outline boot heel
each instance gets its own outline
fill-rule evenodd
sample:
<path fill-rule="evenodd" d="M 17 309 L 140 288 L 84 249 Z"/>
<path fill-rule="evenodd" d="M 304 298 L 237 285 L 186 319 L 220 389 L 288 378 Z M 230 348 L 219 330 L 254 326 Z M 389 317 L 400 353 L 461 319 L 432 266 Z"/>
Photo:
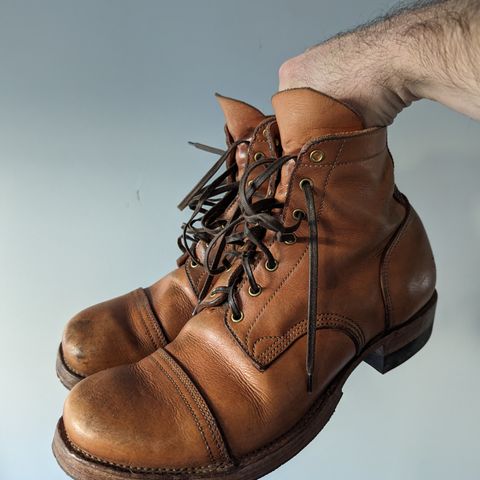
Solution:
<path fill-rule="evenodd" d="M 384 374 L 400 365 L 412 357 L 425 346 L 431 336 L 437 300 L 437 292 L 435 291 L 431 299 L 424 308 L 403 326 L 387 335 L 381 345 L 365 357 L 364 361 L 381 373 Z"/>

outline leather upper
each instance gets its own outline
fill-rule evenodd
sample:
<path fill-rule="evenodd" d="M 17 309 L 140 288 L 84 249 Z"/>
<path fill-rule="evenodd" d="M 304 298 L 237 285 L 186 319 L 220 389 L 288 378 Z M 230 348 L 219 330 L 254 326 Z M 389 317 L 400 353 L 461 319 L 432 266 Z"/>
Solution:
<path fill-rule="evenodd" d="M 182 255 L 178 268 L 147 288 L 137 290 L 88 308 L 75 315 L 66 326 L 62 341 L 62 352 L 64 361 L 70 370 L 80 376 L 84 377 L 107 368 L 137 361 L 173 340 L 191 316 L 201 290 L 207 278 L 207 273 L 201 264 L 192 263 L 187 255 Z M 247 163 L 255 160 L 249 152 L 261 152 L 265 155 L 274 155 L 277 149 L 274 138 L 278 133 L 274 119 L 264 115 L 257 109 L 243 102 L 216 94 L 217 98 L 224 113 L 226 121 L 227 145 L 239 139 L 249 139 L 252 147 L 248 149 L 245 143 L 237 148 L 234 160 L 238 167 L 238 176 L 241 176 Z M 205 248 L 204 242 L 199 242 L 196 250 L 201 259 Z M 234 201 L 224 215 L 226 219 L 233 213 L 235 206 Z"/>
<path fill-rule="evenodd" d="M 285 204 L 280 216 L 285 223 L 294 222 L 293 211 L 305 208 L 305 196 L 299 182 L 308 177 L 313 183 L 318 232 L 319 270 L 315 363 L 316 367 L 312 394 L 307 393 L 305 377 L 307 298 L 309 276 L 308 251 L 309 230 L 305 221 L 300 224 L 293 245 L 282 242 L 267 233 L 266 242 L 278 263 L 276 271 L 267 271 L 264 256 L 259 254 L 252 270 L 263 291 L 253 298 L 248 292 L 248 283 L 244 280 L 238 285 L 237 294 L 243 315 L 241 321 L 233 322 L 231 310 L 220 293 L 211 297 L 165 349 L 130 367 L 122 367 L 95 375 L 75 387 L 64 411 L 65 428 L 76 446 L 103 460 L 136 468 L 147 466 L 164 469 L 179 465 L 183 468 L 214 468 L 217 461 L 226 469 L 230 461 L 250 455 L 281 437 L 299 422 L 341 371 L 349 365 L 371 341 L 405 322 L 431 298 L 435 285 L 435 267 L 429 243 L 417 214 L 395 187 L 392 158 L 387 150 L 386 128 L 339 132 L 334 124 L 333 134 L 326 134 L 327 125 L 320 122 L 331 122 L 338 106 L 344 126 L 361 122 L 353 112 L 314 91 L 281 92 L 274 102 L 281 137 L 289 136 L 301 119 L 301 112 L 325 111 L 324 101 L 328 104 L 328 114 L 320 119 L 305 118 L 306 125 L 312 125 L 311 136 L 302 133 L 301 144 L 292 136 L 285 152 L 296 156 L 285 164 L 274 196 Z M 175 389 L 158 358 L 167 355 L 172 369 L 178 370 L 197 388 L 207 410 L 198 418 L 196 409 L 185 408 L 183 388 Z M 204 441 L 193 428 L 196 418 L 202 427 L 211 417 L 224 445 L 210 457 Z M 215 286 L 225 285 L 231 273 L 226 272 L 217 278 Z M 110 395 L 108 402 L 120 420 L 105 406 L 98 406 Z M 292 113 L 299 105 L 308 105 L 308 109 Z"/>

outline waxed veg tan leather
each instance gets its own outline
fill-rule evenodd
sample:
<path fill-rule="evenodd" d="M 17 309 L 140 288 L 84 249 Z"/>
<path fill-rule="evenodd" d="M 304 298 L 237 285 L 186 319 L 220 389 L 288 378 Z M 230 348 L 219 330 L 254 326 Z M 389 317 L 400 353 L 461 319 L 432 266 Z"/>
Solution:
<path fill-rule="evenodd" d="M 81 378 L 110 367 L 135 362 L 165 345 L 174 338 L 191 316 L 207 274 L 203 266 L 193 264 L 187 256 L 182 256 L 178 268 L 145 289 L 140 289 L 90 307 L 75 315 L 68 323 L 64 331 L 61 347 L 61 357 L 67 369 Z M 260 151 L 267 155 L 273 155 L 276 147 L 273 142 L 273 136 L 279 132 L 270 124 L 275 123 L 271 117 L 267 117 L 254 107 L 244 102 L 216 94 L 226 120 L 225 130 L 228 144 L 242 138 L 251 138 L 257 127 L 259 132 L 252 141 L 256 151 Z M 254 160 L 248 157 L 246 149 L 242 143 L 235 157 L 240 175 L 247 163 Z M 201 259 L 204 246 L 200 243 L 196 250 Z M 225 215 L 234 211 L 234 204 Z"/>
<path fill-rule="evenodd" d="M 275 194 L 285 199 L 282 217 L 287 223 L 296 208 L 306 208 L 299 181 L 308 177 L 313 183 L 318 224 L 319 270 L 315 361 L 316 367 L 312 394 L 307 393 L 305 377 L 306 336 L 304 329 L 308 275 L 305 253 L 309 231 L 302 225 L 297 232 L 297 242 L 291 245 L 266 237 L 279 266 L 275 271 L 266 271 L 261 257 L 253 268 L 263 292 L 257 297 L 248 296 L 246 282 L 239 285 L 240 303 L 245 318 L 236 324 L 226 303 L 216 306 L 208 304 L 188 322 L 168 346 L 136 364 L 105 371 L 90 377 L 75 387 L 65 406 L 63 423 L 73 447 L 106 464 L 125 465 L 137 472 L 148 466 L 165 473 L 175 466 L 179 478 L 200 478 L 188 476 L 215 469 L 235 468 L 235 462 L 274 443 L 296 425 L 322 396 L 336 377 L 361 354 L 365 345 L 388 335 L 392 326 L 410 325 L 410 313 L 420 310 L 434 296 L 435 266 L 428 239 L 416 213 L 395 187 L 392 160 L 387 148 L 385 128 L 339 132 L 336 123 L 332 136 L 325 133 L 337 107 L 346 125 L 361 121 L 350 110 L 351 120 L 345 106 L 310 90 L 280 92 L 273 100 L 281 138 L 303 129 L 301 111 L 292 116 L 291 110 L 306 104 L 311 105 L 306 112 L 316 112 L 312 103 L 325 112 L 324 101 L 329 107 L 325 124 L 319 125 L 325 118 L 305 119 L 305 125 L 313 125 L 311 138 L 301 133 L 301 145 L 293 139 L 289 144 L 297 158 L 284 165 L 280 185 Z M 203 399 L 202 418 L 195 408 L 186 408 L 183 396 L 164 373 L 166 354 L 177 375 L 186 376 Z M 220 439 L 216 449 L 195 430 L 196 419 L 201 427 L 212 418 Z M 325 159 L 319 163 L 311 162 L 311 151 L 323 150 Z"/>

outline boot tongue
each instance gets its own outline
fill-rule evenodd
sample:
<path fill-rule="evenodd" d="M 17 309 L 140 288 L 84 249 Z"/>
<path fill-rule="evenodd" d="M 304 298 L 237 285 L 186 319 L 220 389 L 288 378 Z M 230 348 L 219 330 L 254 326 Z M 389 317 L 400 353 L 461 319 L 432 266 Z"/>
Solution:
<path fill-rule="evenodd" d="M 245 139 L 250 140 L 255 130 L 267 117 L 256 108 L 242 101 L 220 95 L 216 92 L 216 97 L 225 116 L 227 135 L 234 141 Z M 240 179 L 248 162 L 248 144 L 242 143 L 236 148 L 235 159 L 238 169 L 238 177 Z"/>
<path fill-rule="evenodd" d="M 272 97 L 272 103 L 278 124 L 284 153 L 288 155 L 298 153 L 306 142 L 312 139 L 333 134 L 360 130 L 365 128 L 361 117 L 344 104 L 328 96 L 309 88 L 297 88 L 279 92 Z"/>
<path fill-rule="evenodd" d="M 253 136 L 255 129 L 268 118 L 260 111 L 256 108 L 242 101 L 221 95 L 217 93 L 215 95 L 225 116 L 227 135 L 227 142 L 235 141 L 243 139 L 249 140 Z M 248 143 L 241 143 L 236 147 L 235 156 L 235 161 L 237 165 L 237 180 L 241 178 L 248 162 Z M 206 248 L 204 242 L 198 242 L 196 249 L 196 253 L 199 259 L 203 262 Z"/>
<path fill-rule="evenodd" d="M 259 123 L 265 120 L 266 116 L 256 108 L 244 102 L 220 95 L 221 94 L 215 93 L 216 97 L 224 114 L 226 122 L 227 129 L 234 141 L 244 138 L 250 137 Z"/>

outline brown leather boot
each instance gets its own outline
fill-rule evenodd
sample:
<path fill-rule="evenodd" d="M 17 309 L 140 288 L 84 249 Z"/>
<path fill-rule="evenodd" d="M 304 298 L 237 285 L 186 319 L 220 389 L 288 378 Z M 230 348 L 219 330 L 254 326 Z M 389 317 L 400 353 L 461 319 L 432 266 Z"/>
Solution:
<path fill-rule="evenodd" d="M 360 117 L 344 105 L 310 89 L 294 89 L 274 95 L 273 102 L 285 154 L 280 160 L 265 160 L 263 169 L 247 168 L 239 188 L 244 244 L 232 269 L 218 276 L 212 295 L 171 344 L 133 365 L 119 367 L 96 374 L 78 385 L 69 395 L 54 440 L 54 454 L 67 473 L 78 480 L 94 479 L 257 479 L 287 461 L 312 440 L 328 421 L 341 397 L 343 384 L 360 362 L 365 361 L 383 373 L 406 361 L 426 344 L 432 328 L 436 299 L 434 262 L 429 242 L 419 217 L 394 184 L 393 163 L 387 147 L 385 128 L 364 129 Z M 252 192 L 265 183 L 275 187 L 275 196 L 256 201 Z M 238 241 L 238 229 L 228 229 L 214 239 L 213 243 Z"/>
<path fill-rule="evenodd" d="M 240 178 L 247 163 L 262 155 L 271 157 L 278 148 L 278 132 L 273 117 L 267 117 L 254 107 L 240 101 L 217 95 L 218 100 L 226 118 L 226 130 L 228 150 L 221 157 L 209 173 L 214 174 L 224 161 L 228 164 L 226 171 L 208 185 L 204 185 L 208 178 L 204 177 L 181 206 L 188 206 L 195 211 L 185 229 L 184 255 L 179 259 L 178 268 L 146 289 L 140 288 L 127 294 L 87 308 L 72 318 L 66 326 L 57 358 L 57 375 L 68 389 L 84 378 L 106 368 L 138 361 L 173 340 L 190 317 L 203 288 L 208 286 L 209 276 L 202 266 L 200 258 L 206 243 L 232 213 L 238 187 L 236 177 Z M 218 194 L 225 196 L 218 202 Z M 194 242 L 188 248 L 189 239 Z"/>

